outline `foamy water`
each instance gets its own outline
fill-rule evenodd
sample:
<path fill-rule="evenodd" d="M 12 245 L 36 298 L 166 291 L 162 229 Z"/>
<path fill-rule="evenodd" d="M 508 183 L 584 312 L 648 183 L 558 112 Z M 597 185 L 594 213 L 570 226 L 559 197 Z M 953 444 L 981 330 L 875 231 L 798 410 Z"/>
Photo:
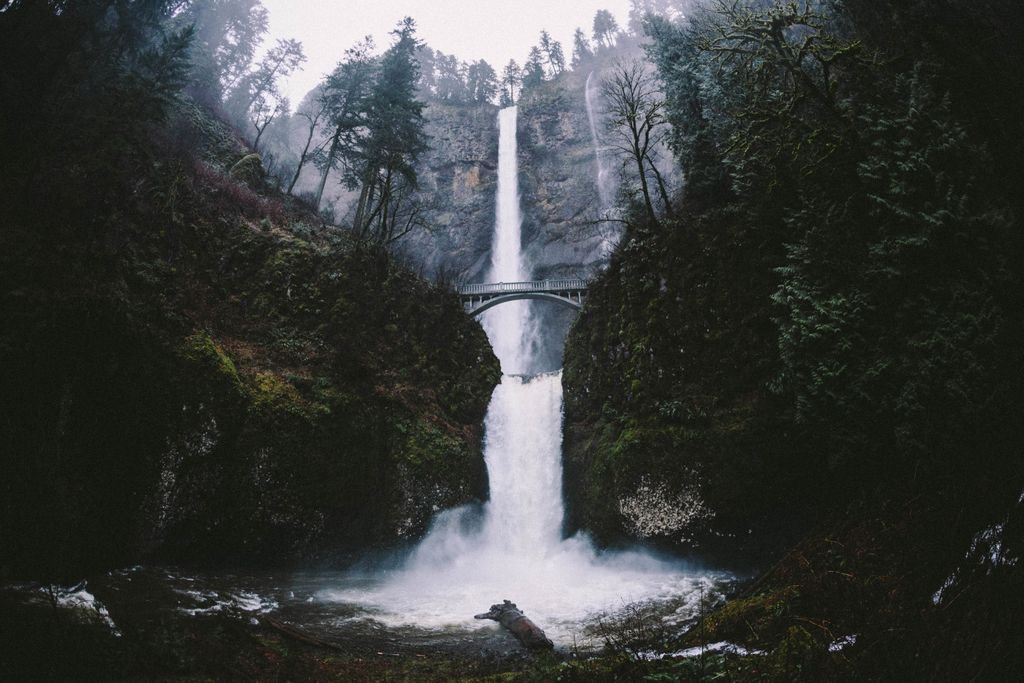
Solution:
<path fill-rule="evenodd" d="M 374 620 L 390 626 L 412 626 L 437 630 L 494 628 L 492 623 L 475 621 L 472 616 L 505 599 L 512 600 L 543 628 L 555 643 L 564 647 L 576 642 L 583 626 L 598 615 L 618 612 L 633 603 L 671 602 L 676 619 L 684 619 L 696 612 L 698 598 L 725 577 L 690 570 L 681 563 L 657 559 L 642 552 L 597 553 L 585 535 L 563 539 L 562 464 L 562 389 L 560 372 L 532 376 L 537 329 L 528 300 L 498 305 L 485 313 L 482 324 L 502 365 L 503 379 L 492 395 L 485 423 L 485 454 L 491 498 L 481 510 L 463 508 L 440 513 L 427 536 L 399 570 L 372 572 L 318 593 L 319 599 L 362 606 Z M 490 282 L 512 282 L 530 279 L 529 269 L 522 259 L 516 159 L 516 108 L 500 112 L 499 189 Z"/>

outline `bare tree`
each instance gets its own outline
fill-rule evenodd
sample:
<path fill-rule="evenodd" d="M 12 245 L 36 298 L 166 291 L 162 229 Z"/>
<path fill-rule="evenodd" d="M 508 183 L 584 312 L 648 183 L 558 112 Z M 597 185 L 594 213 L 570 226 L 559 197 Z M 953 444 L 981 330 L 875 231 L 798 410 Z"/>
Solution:
<path fill-rule="evenodd" d="M 251 106 L 249 111 L 250 121 L 257 132 L 253 144 L 254 151 L 258 152 L 260 140 L 270 123 L 281 114 L 286 115 L 291 105 L 286 97 L 272 102 L 267 99 L 265 95 L 260 95 Z"/>
<path fill-rule="evenodd" d="M 298 111 L 296 115 L 306 119 L 308 125 L 307 136 L 303 149 L 300 154 L 296 169 L 287 189 L 287 193 L 291 194 L 300 176 L 303 166 L 313 155 L 310 150 L 315 132 L 320 122 L 327 113 L 327 103 L 322 97 L 316 97 L 311 104 L 310 111 Z"/>
<path fill-rule="evenodd" d="M 606 104 L 608 130 L 615 136 L 615 142 L 612 146 L 634 163 L 645 208 L 651 220 L 657 223 L 657 217 L 652 199 L 652 183 L 660 198 L 666 215 L 671 215 L 671 206 L 664 180 L 655 163 L 657 151 L 664 139 L 668 127 L 663 112 L 664 102 L 657 88 L 653 75 L 642 60 L 635 59 L 625 62 L 619 62 L 614 66 L 610 75 L 603 81 L 601 90 Z"/>

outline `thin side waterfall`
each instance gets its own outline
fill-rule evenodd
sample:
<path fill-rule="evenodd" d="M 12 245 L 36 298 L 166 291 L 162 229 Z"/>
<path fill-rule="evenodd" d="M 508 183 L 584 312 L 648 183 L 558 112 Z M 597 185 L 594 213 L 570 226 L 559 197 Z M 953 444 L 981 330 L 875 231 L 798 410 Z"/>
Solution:
<path fill-rule="evenodd" d="M 538 333 L 528 300 L 499 305 L 485 313 L 482 323 L 501 362 L 504 377 L 493 393 L 485 421 L 484 451 L 491 497 L 482 510 L 472 506 L 439 513 L 429 533 L 399 569 L 354 577 L 351 585 L 322 593 L 320 598 L 364 607 L 370 620 L 395 627 L 413 625 L 420 629 L 493 629 L 471 617 L 501 599 L 512 599 L 533 618 L 559 647 L 578 643 L 584 625 L 598 615 L 621 610 L 627 602 L 665 600 L 686 605 L 711 584 L 710 576 L 688 573 L 681 566 L 658 560 L 642 552 L 597 553 L 584 535 L 563 539 L 562 461 L 562 373 L 533 374 L 533 340 Z M 516 107 L 500 111 L 499 181 L 490 278 L 498 283 L 525 280 L 531 275 L 522 255 L 516 141 Z"/>
<path fill-rule="evenodd" d="M 594 73 L 592 70 L 588 75 L 585 86 L 585 102 L 594 151 L 596 171 L 595 175 L 600 204 L 599 213 L 603 213 L 612 208 L 613 202 L 612 194 L 614 190 L 611 177 L 597 131 L 597 118 L 595 112 L 594 99 L 591 84 Z"/>

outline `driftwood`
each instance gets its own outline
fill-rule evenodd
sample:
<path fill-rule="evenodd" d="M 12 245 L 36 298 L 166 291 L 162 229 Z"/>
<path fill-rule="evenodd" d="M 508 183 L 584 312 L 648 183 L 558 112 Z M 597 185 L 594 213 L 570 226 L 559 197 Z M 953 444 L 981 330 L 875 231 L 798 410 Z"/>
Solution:
<path fill-rule="evenodd" d="M 544 632 L 518 609 L 516 605 L 508 600 L 504 600 L 501 604 L 493 604 L 487 613 L 474 615 L 476 619 L 489 619 L 497 621 L 508 630 L 528 649 L 553 649 L 553 642 L 548 639 Z"/>
<path fill-rule="evenodd" d="M 313 646 L 343 652 L 348 652 L 348 649 L 338 644 L 326 641 L 306 633 L 297 628 L 267 617 L 263 617 L 262 622 L 274 630 L 293 639 Z"/>

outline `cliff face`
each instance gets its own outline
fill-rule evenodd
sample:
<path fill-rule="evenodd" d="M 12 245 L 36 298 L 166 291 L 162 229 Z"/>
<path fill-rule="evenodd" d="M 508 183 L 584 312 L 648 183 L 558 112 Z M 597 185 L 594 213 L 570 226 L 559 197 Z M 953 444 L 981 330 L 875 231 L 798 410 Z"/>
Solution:
<path fill-rule="evenodd" d="M 68 574 L 153 558 L 176 562 L 256 565 L 339 560 L 352 551 L 414 539 L 424 532 L 434 511 L 486 497 L 486 476 L 480 452 L 480 427 L 498 367 L 479 326 L 464 316 L 457 298 L 426 283 L 378 251 L 352 244 L 297 207 L 285 204 L 255 178 L 247 185 L 224 171 L 245 155 L 222 126 L 187 105 L 168 123 L 169 136 L 127 173 L 138 182 L 131 199 L 112 197 L 100 213 L 80 218 L 28 201 L 7 203 L 0 283 L 0 381 L 3 385 L 0 464 L 5 474 L 0 544 L 5 550 L 1 571 L 31 575 Z M 212 138 L 214 143 L 175 152 L 174 139 Z"/>
<path fill-rule="evenodd" d="M 496 107 L 489 105 L 455 105 L 433 102 L 424 111 L 430 148 L 417 169 L 420 187 L 419 200 L 424 204 L 423 229 L 411 232 L 398 246 L 406 259 L 427 274 L 469 281 L 481 281 L 489 265 L 489 255 L 493 231 L 497 177 L 498 136 Z"/>
<path fill-rule="evenodd" d="M 768 309 L 764 304 L 773 285 L 772 272 L 744 227 L 686 217 L 668 227 L 632 225 L 606 271 L 592 284 L 588 300 L 567 341 L 565 372 L 565 475 L 569 527 L 590 529 L 601 543 L 643 539 L 679 546 L 718 544 L 739 550 L 753 538 L 766 540 L 785 527 L 778 518 L 788 516 L 789 526 L 803 514 L 799 505 L 779 503 L 780 491 L 808 484 L 809 443 L 800 439 L 782 404 L 768 389 L 777 354 Z"/>
<path fill-rule="evenodd" d="M 518 155 L 524 253 L 536 279 L 586 274 L 594 270 L 607 256 L 608 243 L 617 237 L 616 231 L 596 222 L 599 202 L 596 186 L 596 166 L 584 95 L 585 74 L 568 73 L 527 92 L 518 104 Z M 405 257 L 428 273 L 448 275 L 462 281 L 480 281 L 486 276 L 493 232 L 497 177 L 498 135 L 497 108 L 489 105 L 456 105 L 432 102 L 424 112 L 431 148 L 418 167 L 426 228 L 408 235 L 400 247 Z"/>
<path fill-rule="evenodd" d="M 595 153 L 586 106 L 585 87 L 587 74 L 582 72 L 566 72 L 559 77 L 527 91 L 519 102 L 518 142 L 524 251 L 536 278 L 589 275 L 602 266 L 619 234 L 618 230 L 598 221 L 600 209 Z"/>

